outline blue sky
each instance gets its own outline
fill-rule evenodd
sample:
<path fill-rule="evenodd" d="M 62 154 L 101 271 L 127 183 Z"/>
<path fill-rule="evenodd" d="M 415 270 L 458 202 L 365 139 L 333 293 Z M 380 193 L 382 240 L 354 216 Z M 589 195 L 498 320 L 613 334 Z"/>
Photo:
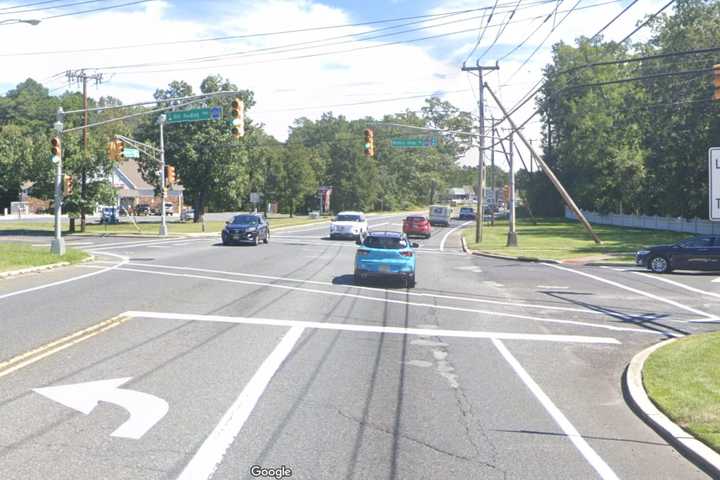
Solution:
<path fill-rule="evenodd" d="M 477 80 L 459 69 L 465 57 L 472 63 L 496 38 L 517 0 L 499 0 L 499 6 L 473 55 L 469 55 L 487 21 L 484 10 L 418 22 L 401 29 L 424 28 L 414 32 L 371 39 L 366 37 L 390 33 L 392 25 L 411 21 L 240 39 L 137 48 L 105 48 L 170 41 L 206 39 L 219 36 L 256 34 L 460 11 L 494 6 L 495 0 L 373 0 L 362 2 L 343 0 L 321 2 L 310 0 L 225 1 L 158 0 L 115 10 L 45 20 L 39 25 L 0 25 L 0 60 L 3 64 L 0 88 L 4 92 L 29 76 L 40 81 L 57 94 L 70 87 L 59 73 L 68 69 L 100 67 L 106 81 L 90 90 L 91 96 L 112 95 L 128 103 L 150 99 L 154 90 L 177 78 L 189 81 L 196 89 L 207 74 L 221 74 L 241 87 L 253 89 L 258 103 L 249 115 L 282 141 L 296 117 L 317 118 L 326 110 L 353 118 L 418 109 L 423 105 L 423 96 L 445 91 L 443 98 L 468 111 L 477 111 Z M 499 71 L 487 76 L 488 82 L 496 88 L 504 102 L 511 104 L 523 96 L 529 87 L 540 78 L 542 67 L 550 60 L 550 45 L 560 40 L 571 43 L 578 35 L 591 35 L 623 9 L 631 0 L 581 0 L 578 8 L 553 30 L 553 22 L 541 22 L 558 5 L 554 0 L 533 6 L 539 0 L 521 0 L 520 8 L 481 63 L 491 64 L 537 29 L 524 46 L 501 62 Z M 606 31 L 606 38 L 618 40 L 634 28 L 636 22 L 665 3 L 660 0 L 641 0 Z M 42 18 L 79 9 L 75 7 L 16 14 L 20 18 Z M 577 0 L 562 0 L 553 21 L 558 22 Z M 442 35 L 463 30 L 469 31 L 421 42 L 387 44 L 432 35 Z M 0 20 L 12 18 L 12 3 L 0 2 Z M 183 64 L 186 59 L 218 55 L 224 56 L 216 61 Z M 548 34 L 549 38 L 521 69 L 522 63 Z M 58 49 L 61 53 L 34 55 L 17 55 Z M 529 124 L 528 135 L 538 136 L 537 125 Z M 280 54 L 267 50 L 284 46 Z M 498 111 L 488 104 L 489 115 Z M 128 1 L 111 0 L 103 5 Z M 345 35 L 343 39 L 321 40 Z M 98 51 L 72 51 L 92 48 Z"/>

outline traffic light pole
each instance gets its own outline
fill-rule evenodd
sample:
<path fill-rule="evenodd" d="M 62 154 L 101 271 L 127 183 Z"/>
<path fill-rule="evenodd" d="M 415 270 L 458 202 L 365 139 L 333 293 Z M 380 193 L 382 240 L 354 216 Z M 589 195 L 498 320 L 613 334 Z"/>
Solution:
<path fill-rule="evenodd" d="M 51 253 L 55 255 L 64 255 L 66 251 L 65 243 L 62 237 L 61 226 L 61 216 L 62 196 L 63 180 L 62 157 L 62 138 L 64 114 L 62 108 L 59 108 L 57 114 L 57 121 L 54 126 L 60 140 L 60 154 L 55 158 L 56 162 L 56 173 L 54 199 L 54 238 L 51 242 Z"/>
<path fill-rule="evenodd" d="M 161 181 L 161 203 L 162 201 L 161 210 L 161 224 L 159 234 L 161 236 L 166 236 L 168 233 L 166 221 L 166 206 L 165 208 L 166 198 L 165 173 L 165 160 L 164 137 L 164 126 L 166 119 L 165 114 L 161 114 L 158 120 L 160 132 L 160 155 L 161 171 L 160 175 Z"/>

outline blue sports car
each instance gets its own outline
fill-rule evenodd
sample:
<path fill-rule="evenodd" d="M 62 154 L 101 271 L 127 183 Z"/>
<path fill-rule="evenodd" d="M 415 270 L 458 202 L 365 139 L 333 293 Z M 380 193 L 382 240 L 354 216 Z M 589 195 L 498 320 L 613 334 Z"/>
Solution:
<path fill-rule="evenodd" d="M 407 287 L 415 287 L 416 258 L 414 249 L 420 246 L 416 243 L 411 243 L 404 233 L 387 231 L 369 232 L 364 239 L 356 241 L 360 247 L 356 250 L 354 277 L 356 285 L 364 280 L 372 278 L 401 278 Z"/>

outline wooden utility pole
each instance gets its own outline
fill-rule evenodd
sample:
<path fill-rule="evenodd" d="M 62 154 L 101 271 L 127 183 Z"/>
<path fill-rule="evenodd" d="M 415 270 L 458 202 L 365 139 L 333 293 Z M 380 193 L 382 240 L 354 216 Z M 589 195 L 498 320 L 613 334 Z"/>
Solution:
<path fill-rule="evenodd" d="M 476 231 L 475 240 L 476 244 L 482 242 L 482 227 L 484 219 L 484 210 L 483 212 L 485 174 L 484 169 L 484 160 L 483 156 L 485 147 L 484 146 L 485 135 L 484 122 L 484 99 L 483 90 L 485 85 L 483 81 L 483 71 L 490 71 L 499 69 L 499 65 L 491 66 L 480 66 L 478 60 L 475 67 L 467 67 L 463 64 L 462 71 L 477 71 L 479 80 L 479 99 L 478 103 L 479 111 L 479 148 L 478 171 L 477 195 Z"/>

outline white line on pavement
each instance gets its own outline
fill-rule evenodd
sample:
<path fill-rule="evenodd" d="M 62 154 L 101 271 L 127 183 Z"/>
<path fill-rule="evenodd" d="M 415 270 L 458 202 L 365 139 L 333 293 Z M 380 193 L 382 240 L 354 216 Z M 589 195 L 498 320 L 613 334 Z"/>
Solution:
<path fill-rule="evenodd" d="M 656 274 L 650 274 L 636 271 L 632 273 L 649 278 L 667 283 L 684 289 L 705 295 L 720 298 L 720 294 L 703 290 L 688 286 L 678 282 L 664 278 L 660 277 Z"/>
<path fill-rule="evenodd" d="M 161 239 L 142 241 L 135 241 L 119 243 L 112 243 L 107 246 L 103 245 L 93 248 L 96 250 L 100 251 L 124 248 L 128 248 L 139 247 L 158 244 L 170 244 L 173 242 L 182 241 L 187 242 L 208 241 L 211 237 L 201 237 L 194 239 L 180 239 L 176 238 L 166 239 Z"/>
<path fill-rule="evenodd" d="M 131 268 L 122 268 L 118 270 L 176 277 L 191 278 L 222 282 L 266 287 L 332 296 L 355 298 L 374 302 L 400 304 L 409 306 L 483 314 L 492 317 L 503 317 L 542 322 L 562 324 L 604 329 L 615 331 L 626 331 L 634 333 L 641 333 L 671 336 L 673 333 L 650 330 L 623 327 L 568 320 L 546 318 L 486 310 L 473 309 L 425 303 L 408 302 L 404 300 L 397 300 L 340 292 L 282 285 L 263 282 L 239 280 L 192 274 L 163 272 Z"/>
<path fill-rule="evenodd" d="M 582 308 L 564 307 L 517 302 L 501 301 L 455 295 L 448 295 L 414 292 L 390 290 L 370 287 L 350 285 L 338 285 L 328 282 L 258 274 L 253 274 L 204 268 L 184 267 L 150 263 L 131 262 L 126 265 L 133 266 L 151 267 L 174 270 L 217 274 L 271 280 L 283 281 L 291 283 L 296 283 L 335 287 L 351 287 L 357 290 L 402 296 L 420 297 L 436 299 L 446 299 L 506 306 L 515 306 L 524 308 L 541 309 L 569 312 L 576 312 L 597 315 L 607 315 L 604 312 Z M 484 285 L 501 287 L 504 285 L 494 282 L 483 282 Z"/>
<path fill-rule="evenodd" d="M 273 377 L 294 347 L 304 330 L 302 327 L 292 327 L 283 337 L 271 354 L 267 357 L 215 428 L 205 440 L 178 478 L 178 480 L 198 480 L 211 478 L 222 461 L 228 449 L 237 436 Z"/>
<path fill-rule="evenodd" d="M 492 342 L 501 354 L 528 388 L 580 452 L 601 477 L 603 480 L 618 479 L 617 475 L 613 471 L 607 464 L 586 441 L 572 424 L 532 378 L 506 347 L 501 340 L 493 339 Z"/>
<path fill-rule="evenodd" d="M 682 304 L 673 300 L 666 298 L 647 292 L 607 279 L 591 274 L 577 270 L 568 268 L 553 264 L 543 263 L 543 265 L 581 275 L 634 293 L 665 303 L 669 304 L 704 317 L 714 318 L 714 316 L 710 314 Z"/>
<path fill-rule="evenodd" d="M 136 318 L 172 319 L 187 321 L 198 321 L 288 327 L 296 327 L 318 329 L 390 334 L 490 339 L 494 338 L 510 340 L 547 341 L 553 342 L 601 344 L 621 344 L 616 338 L 574 335 L 537 334 L 484 331 L 479 331 L 394 327 L 374 325 L 342 324 L 338 323 L 286 320 L 245 317 L 172 313 L 140 311 L 127 311 L 121 315 Z"/>
<path fill-rule="evenodd" d="M 546 285 L 537 285 L 536 288 L 547 289 L 567 289 L 569 288 L 568 286 L 564 286 Z"/>
<path fill-rule="evenodd" d="M 89 252 L 92 253 L 100 253 L 120 258 L 122 260 L 114 265 L 94 272 L 63 280 L 37 286 L 30 288 L 12 292 L 6 294 L 0 295 L 0 300 L 11 297 L 47 288 L 72 282 L 97 275 L 116 269 L 129 262 L 129 258 L 125 256 L 102 252 Z"/>
<path fill-rule="evenodd" d="M 444 251 L 444 247 L 447 239 L 453 233 L 457 230 L 473 222 L 471 221 L 467 221 L 456 227 L 452 229 L 445 234 L 442 239 L 439 247 L 440 251 Z"/>

